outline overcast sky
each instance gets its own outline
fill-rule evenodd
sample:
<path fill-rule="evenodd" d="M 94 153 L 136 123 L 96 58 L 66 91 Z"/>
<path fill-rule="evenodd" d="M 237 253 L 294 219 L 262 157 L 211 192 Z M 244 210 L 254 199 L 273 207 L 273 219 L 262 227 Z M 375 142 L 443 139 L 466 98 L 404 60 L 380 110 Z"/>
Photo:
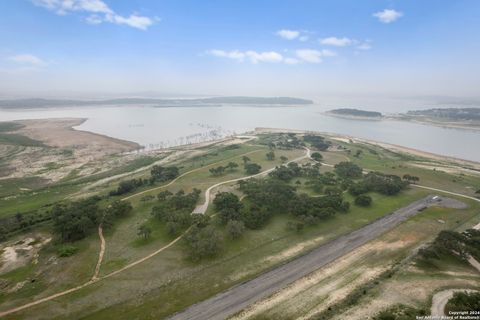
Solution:
<path fill-rule="evenodd" d="M 325 95 L 434 95 L 468 97 L 480 96 L 480 1 L 476 0 L 340 0 L 244 0 L 240 1 L 216 0 L 131 0 L 127 1 L 99 0 L 17 0 L 0 2 L 0 94 L 48 96 L 75 94 L 155 92 L 160 94 L 227 95 L 263 95 L 313 97 Z"/>

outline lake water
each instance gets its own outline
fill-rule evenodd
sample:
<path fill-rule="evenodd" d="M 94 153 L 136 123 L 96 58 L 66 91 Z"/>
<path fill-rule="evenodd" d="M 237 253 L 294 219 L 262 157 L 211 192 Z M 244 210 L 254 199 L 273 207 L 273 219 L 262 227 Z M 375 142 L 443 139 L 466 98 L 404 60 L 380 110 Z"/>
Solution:
<path fill-rule="evenodd" d="M 139 143 L 149 149 L 167 147 L 181 144 L 199 142 L 253 130 L 256 127 L 267 127 L 319 131 L 342 134 L 400 145 L 425 151 L 480 162 L 480 131 L 457 129 L 450 129 L 399 121 L 384 120 L 380 121 L 355 120 L 336 118 L 323 115 L 324 107 L 316 105 L 295 107 L 271 107 L 263 108 L 247 106 L 158 108 L 147 106 L 123 106 L 56 108 L 8 111 L 0 108 L 0 121 L 23 119 L 32 119 L 74 117 L 88 118 L 89 119 L 77 128 Z"/>

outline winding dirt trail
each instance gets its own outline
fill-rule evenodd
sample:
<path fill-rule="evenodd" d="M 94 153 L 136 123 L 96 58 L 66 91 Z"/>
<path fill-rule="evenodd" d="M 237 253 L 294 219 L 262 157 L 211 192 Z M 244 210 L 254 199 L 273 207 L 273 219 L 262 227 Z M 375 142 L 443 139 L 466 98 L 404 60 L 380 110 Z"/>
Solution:
<path fill-rule="evenodd" d="M 208 208 L 210 201 L 211 191 L 216 188 L 222 185 L 249 179 L 265 175 L 275 170 L 275 167 L 268 169 L 256 174 L 244 177 L 229 180 L 218 183 L 209 187 L 205 192 L 205 199 L 204 203 L 196 207 L 192 213 L 195 214 L 205 214 Z M 311 153 L 310 149 L 305 148 L 306 151 L 304 155 L 296 158 L 285 163 L 285 165 L 293 162 L 297 162 L 310 157 Z"/>
<path fill-rule="evenodd" d="M 52 300 L 82 289 L 104 279 L 111 277 L 131 268 L 153 257 L 172 246 L 176 243 L 187 233 L 189 229 L 169 243 L 148 255 L 129 264 L 119 269 L 101 277 L 98 276 L 105 251 L 106 245 L 103 235 L 103 229 L 100 225 L 98 231 L 101 243 L 98 261 L 92 279 L 83 284 L 55 294 L 39 299 L 33 301 L 24 305 L 0 312 L 0 318 Z M 216 162 L 200 168 L 194 169 L 184 173 L 165 185 L 146 190 L 140 192 L 121 199 L 123 201 L 133 198 L 142 194 L 167 187 L 186 175 L 226 161 L 235 158 L 249 154 L 262 151 L 263 149 L 252 151 L 223 160 Z M 267 174 L 276 168 L 271 168 L 251 176 L 233 179 L 218 183 L 208 188 L 205 194 L 205 203 L 201 205 L 202 214 L 207 211 L 210 200 L 210 193 L 214 188 L 227 183 L 248 179 Z M 480 199 L 465 195 L 444 190 L 418 185 L 412 186 L 445 193 L 473 200 L 480 202 Z M 306 153 L 302 156 L 292 160 L 286 163 L 296 162 L 308 158 L 316 162 L 311 156 L 311 150 L 305 147 Z M 324 163 L 320 164 L 332 167 L 335 165 Z M 198 207 L 194 210 L 194 213 L 200 213 L 196 211 Z"/>
<path fill-rule="evenodd" d="M 190 228 L 169 243 L 148 255 L 127 265 L 122 268 L 100 277 L 99 274 L 104 255 L 106 248 L 106 243 L 103 234 L 103 229 L 101 224 L 98 229 L 99 238 L 101 242 L 99 255 L 94 274 L 90 280 L 83 284 L 61 292 L 45 297 L 15 308 L 0 312 L 0 318 L 26 309 L 34 306 L 57 298 L 79 290 L 84 288 L 104 279 L 111 277 L 127 270 L 153 257 L 172 246 L 180 240 L 187 233 Z M 186 175 L 229 160 L 257 152 L 263 151 L 263 149 L 255 150 L 242 154 L 220 161 L 211 164 L 203 167 L 191 170 L 179 176 L 167 184 L 137 193 L 121 199 L 123 201 L 148 192 L 167 187 Z M 210 194 L 211 190 L 220 185 L 267 174 L 276 168 L 272 168 L 254 175 L 226 181 L 217 184 L 207 189 L 206 196 L 207 201 L 203 204 L 206 204 L 205 211 L 208 207 Z M 305 155 L 290 161 L 290 162 L 299 161 L 310 156 L 310 151 L 307 147 L 307 151 Z"/>
<path fill-rule="evenodd" d="M 124 201 L 138 196 L 149 192 L 162 189 L 167 187 L 171 185 L 177 181 L 181 178 L 187 175 L 192 173 L 221 163 L 227 161 L 243 156 L 244 156 L 262 151 L 264 149 L 258 149 L 260 150 L 255 150 L 242 154 L 218 161 L 214 163 L 201 167 L 188 171 L 180 175 L 168 183 L 164 185 L 149 189 L 136 193 L 126 197 L 122 198 L 121 201 Z"/>
<path fill-rule="evenodd" d="M 103 227 L 101 223 L 98 228 L 98 233 L 100 240 L 100 248 L 98 260 L 96 265 L 94 275 L 93 275 L 91 280 L 94 281 L 98 279 L 98 274 L 99 276 L 100 269 L 103 259 L 105 251 L 106 245 L 105 239 L 103 235 Z"/>

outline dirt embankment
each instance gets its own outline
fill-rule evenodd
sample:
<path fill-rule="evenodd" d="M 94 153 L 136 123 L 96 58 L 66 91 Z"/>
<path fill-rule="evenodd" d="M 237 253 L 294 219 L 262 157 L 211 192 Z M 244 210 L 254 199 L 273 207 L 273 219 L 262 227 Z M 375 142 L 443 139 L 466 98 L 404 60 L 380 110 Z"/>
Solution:
<path fill-rule="evenodd" d="M 65 118 L 63 119 L 20 120 L 16 122 L 25 126 L 17 131 L 19 133 L 35 140 L 38 140 L 49 146 L 64 148 L 74 148 L 79 151 L 90 154 L 95 157 L 99 157 L 104 155 L 129 151 L 141 148 L 137 143 L 113 138 L 106 136 L 85 131 L 77 130 L 73 128 L 83 123 L 87 119 L 77 118 Z"/>
<path fill-rule="evenodd" d="M 17 178 L 36 176 L 53 181 L 57 181 L 67 176 L 75 169 L 77 175 L 84 175 L 109 169 L 114 164 L 109 164 L 106 157 L 138 149 L 141 147 L 137 143 L 121 140 L 98 134 L 77 130 L 73 128 L 83 123 L 87 119 L 71 118 L 59 119 L 24 120 L 14 121 L 22 126 L 10 133 L 24 136 L 42 143 L 42 145 L 36 146 L 8 145 L 0 145 L 0 150 L 4 156 L 3 168 L 9 170 L 3 170 L 0 179 Z M 130 161 L 135 155 L 121 157 L 121 161 Z"/>

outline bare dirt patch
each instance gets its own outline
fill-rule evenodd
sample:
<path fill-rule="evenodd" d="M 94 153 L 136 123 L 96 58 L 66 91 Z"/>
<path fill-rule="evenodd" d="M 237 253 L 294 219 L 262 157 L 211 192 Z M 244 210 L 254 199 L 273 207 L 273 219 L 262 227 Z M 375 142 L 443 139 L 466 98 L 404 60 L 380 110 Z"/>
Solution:
<path fill-rule="evenodd" d="M 401 240 L 390 242 L 377 240 L 367 244 L 339 259 L 325 267 L 295 282 L 271 296 L 252 305 L 232 319 L 249 319 L 264 314 L 275 317 L 279 311 L 283 314 L 282 318 L 288 318 L 287 314 L 296 315 L 303 314 L 302 319 L 307 319 L 315 314 L 324 310 L 336 302 L 344 298 L 358 286 L 376 277 L 387 269 L 388 265 L 381 265 L 374 267 L 361 266 L 368 257 L 382 251 L 386 252 L 396 250 L 410 244 L 414 239 Z M 287 249 L 279 255 L 279 259 L 284 255 L 297 254 L 302 246 L 306 246 L 316 241 L 312 240 Z"/>
<path fill-rule="evenodd" d="M 42 247 L 51 241 L 51 238 L 47 237 L 44 235 L 37 234 L 37 235 L 27 237 L 12 243 L 5 244 L 0 250 L 0 275 L 4 274 L 26 265 L 29 263 L 37 263 L 38 253 Z"/>
<path fill-rule="evenodd" d="M 141 148 L 137 143 L 116 139 L 106 136 L 84 131 L 76 130 L 72 128 L 83 123 L 86 119 L 67 118 L 62 119 L 21 120 L 16 122 L 23 126 L 12 132 L 42 142 L 44 146 L 31 146 L 23 147 L 1 146 L 0 150 L 5 152 L 8 157 L 4 166 L 9 169 L 2 175 L 1 179 L 14 178 L 22 178 L 32 176 L 36 176 L 53 181 L 57 181 L 67 176 L 75 169 L 77 175 L 86 175 L 109 169 L 118 163 L 107 163 L 108 156 L 119 154 Z M 130 160 L 136 156 L 132 154 L 121 158 L 122 163 Z"/>

